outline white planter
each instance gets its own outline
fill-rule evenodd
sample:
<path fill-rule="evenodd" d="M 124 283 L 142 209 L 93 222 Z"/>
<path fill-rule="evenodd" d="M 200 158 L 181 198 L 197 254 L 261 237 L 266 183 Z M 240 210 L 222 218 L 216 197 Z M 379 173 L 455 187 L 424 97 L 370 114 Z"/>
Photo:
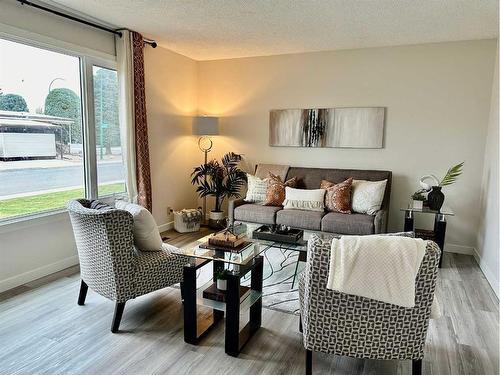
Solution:
<path fill-rule="evenodd" d="M 223 220 L 225 217 L 225 215 L 223 211 L 210 211 L 209 216 L 210 219 L 213 220 Z"/>
<path fill-rule="evenodd" d="M 216 284 L 217 289 L 220 290 L 227 290 L 227 280 L 217 279 Z"/>
<path fill-rule="evenodd" d="M 209 216 L 209 227 L 216 230 L 222 229 L 226 226 L 225 213 L 222 211 L 210 211 Z"/>
<path fill-rule="evenodd" d="M 422 209 L 423 207 L 423 201 L 418 200 L 414 200 L 413 199 L 412 204 L 413 209 Z"/>

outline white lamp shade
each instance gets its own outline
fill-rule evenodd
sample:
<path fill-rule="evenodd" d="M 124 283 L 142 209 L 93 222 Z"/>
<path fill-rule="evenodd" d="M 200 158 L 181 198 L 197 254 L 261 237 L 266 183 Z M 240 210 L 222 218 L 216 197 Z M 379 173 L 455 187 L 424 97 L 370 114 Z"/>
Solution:
<path fill-rule="evenodd" d="M 210 135 L 219 135 L 218 117 L 203 116 L 199 116 L 194 118 L 192 127 L 192 131 L 193 135 L 207 136 Z"/>

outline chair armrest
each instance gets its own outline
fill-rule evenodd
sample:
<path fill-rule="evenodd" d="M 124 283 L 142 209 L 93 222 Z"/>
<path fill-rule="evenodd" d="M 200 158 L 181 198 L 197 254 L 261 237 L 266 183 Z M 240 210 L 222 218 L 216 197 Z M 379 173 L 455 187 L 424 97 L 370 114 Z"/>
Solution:
<path fill-rule="evenodd" d="M 234 222 L 234 210 L 235 208 L 244 204 L 245 204 L 245 202 L 243 198 L 239 198 L 241 199 L 235 199 L 229 200 L 228 205 L 228 216 L 229 224 L 233 224 Z"/>
<path fill-rule="evenodd" d="M 374 217 L 374 233 L 377 234 L 383 233 L 387 233 L 388 214 L 388 210 L 379 210 Z"/>

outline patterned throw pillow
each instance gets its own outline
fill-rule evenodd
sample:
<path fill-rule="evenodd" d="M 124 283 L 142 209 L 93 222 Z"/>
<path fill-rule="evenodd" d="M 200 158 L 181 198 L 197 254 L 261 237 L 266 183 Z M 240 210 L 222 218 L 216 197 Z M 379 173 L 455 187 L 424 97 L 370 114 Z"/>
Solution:
<path fill-rule="evenodd" d="M 319 188 L 326 189 L 325 202 L 325 206 L 328 211 L 349 214 L 351 213 L 351 201 L 352 181 L 352 177 L 343 182 L 336 184 L 332 182 L 326 180 L 322 180 Z"/>
<path fill-rule="evenodd" d="M 266 201 L 267 191 L 268 184 L 269 178 L 262 179 L 251 174 L 247 174 L 247 180 L 248 182 L 247 187 L 247 191 L 246 196 L 244 200 L 247 202 L 256 203 L 261 203 Z"/>
<path fill-rule="evenodd" d="M 280 177 L 275 175 L 270 172 L 269 175 L 269 181 L 267 190 L 266 199 L 264 205 L 269 206 L 282 206 L 283 202 L 285 199 L 285 187 L 296 187 L 297 182 L 297 178 L 295 177 L 284 182 L 282 181 Z"/>
<path fill-rule="evenodd" d="M 352 185 L 353 192 L 352 197 L 352 210 L 355 212 L 374 215 L 380 210 L 384 196 L 387 180 L 377 181 L 353 180 Z"/>

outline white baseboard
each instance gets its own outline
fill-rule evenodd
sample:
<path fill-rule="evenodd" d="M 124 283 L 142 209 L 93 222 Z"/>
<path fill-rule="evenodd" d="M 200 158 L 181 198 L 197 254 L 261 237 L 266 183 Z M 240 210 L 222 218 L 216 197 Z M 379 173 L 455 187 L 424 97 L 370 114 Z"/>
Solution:
<path fill-rule="evenodd" d="M 45 265 L 41 267 L 29 271 L 0 281 L 0 292 L 8 290 L 35 280 L 62 270 L 75 265 L 79 263 L 77 254 L 76 255 L 61 260 L 51 264 Z"/>
<path fill-rule="evenodd" d="M 158 226 L 158 229 L 160 233 L 168 230 L 173 229 L 174 225 L 173 226 L 174 222 L 172 220 L 171 222 L 165 223 L 161 225 Z"/>
<path fill-rule="evenodd" d="M 451 244 L 445 243 L 444 250 L 446 252 L 462 254 L 470 255 L 474 255 L 475 251 L 474 247 L 459 245 L 455 244 Z"/>
<path fill-rule="evenodd" d="M 488 282 L 492 288 L 498 299 L 499 298 L 500 298 L 499 284 L 499 280 L 497 280 L 490 268 L 485 264 L 481 262 L 481 258 L 479 254 L 475 248 L 474 251 L 473 255 L 480 268 Z"/>

